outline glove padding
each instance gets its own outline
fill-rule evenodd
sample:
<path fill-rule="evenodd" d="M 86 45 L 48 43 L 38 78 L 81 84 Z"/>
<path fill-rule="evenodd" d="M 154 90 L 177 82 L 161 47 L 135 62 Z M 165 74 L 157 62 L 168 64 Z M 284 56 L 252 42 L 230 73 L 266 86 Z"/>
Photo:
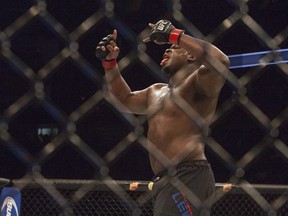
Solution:
<path fill-rule="evenodd" d="M 107 35 L 109 36 L 103 38 L 99 43 L 96 48 L 96 57 L 100 60 L 107 60 L 106 58 L 108 54 L 109 56 L 110 51 L 107 49 L 107 45 L 110 45 L 110 42 L 114 40 L 112 34 Z M 103 45 L 106 48 L 104 52 L 102 49 Z"/>
<path fill-rule="evenodd" d="M 177 35 L 177 39 L 181 37 L 179 36 L 184 33 L 184 30 L 180 30 L 175 28 L 170 21 L 166 20 L 161 20 L 157 22 L 153 28 L 149 37 L 150 41 L 153 41 L 165 43 L 170 43 L 174 44 L 175 43 L 174 39 L 172 43 L 171 39 L 171 33 L 175 35 L 176 33 Z M 179 43 L 179 41 L 176 42 Z"/>

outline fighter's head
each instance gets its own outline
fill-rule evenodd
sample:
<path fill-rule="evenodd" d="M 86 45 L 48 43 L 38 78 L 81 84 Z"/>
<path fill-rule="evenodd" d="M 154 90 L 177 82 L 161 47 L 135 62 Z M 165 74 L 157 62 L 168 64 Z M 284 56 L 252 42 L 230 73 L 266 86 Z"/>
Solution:
<path fill-rule="evenodd" d="M 160 63 L 161 68 L 162 66 L 162 71 L 167 75 L 170 77 L 174 75 L 175 73 L 183 67 L 187 66 L 188 64 L 192 64 L 196 63 L 196 58 L 178 45 L 172 45 L 171 47 L 164 52 L 162 61 Z"/>

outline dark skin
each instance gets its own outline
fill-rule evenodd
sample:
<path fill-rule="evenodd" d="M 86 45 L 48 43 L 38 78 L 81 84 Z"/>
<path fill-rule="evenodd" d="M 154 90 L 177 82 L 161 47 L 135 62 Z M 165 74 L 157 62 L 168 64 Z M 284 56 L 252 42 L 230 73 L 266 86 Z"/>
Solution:
<path fill-rule="evenodd" d="M 204 151 L 204 144 L 202 140 L 202 127 L 209 125 L 215 112 L 220 91 L 226 81 L 223 75 L 228 72 L 229 59 L 225 54 L 213 45 L 202 40 L 197 39 L 185 34 L 182 34 L 179 45 L 173 45 L 165 51 L 160 65 L 169 77 L 169 84 L 157 83 L 152 85 L 142 90 L 132 92 L 120 73 L 118 66 L 109 70 L 105 70 L 105 75 L 110 93 L 115 102 L 121 107 L 122 111 L 136 114 L 147 115 L 148 123 L 148 132 L 147 136 L 148 140 L 147 148 L 149 152 L 150 163 L 153 171 L 156 174 L 172 165 L 176 165 L 182 162 L 197 160 L 207 160 Z M 103 50 L 108 49 L 110 52 L 106 59 L 116 59 L 120 50 L 115 42 L 117 37 L 117 31 L 114 29 L 113 36 L 114 40 L 106 48 L 102 47 Z M 155 24 L 149 24 L 152 29 Z M 160 45 L 164 43 L 153 41 Z M 142 40 L 148 42 L 149 38 Z M 217 65 L 216 69 L 213 65 Z M 211 60 L 214 61 L 211 65 Z"/>

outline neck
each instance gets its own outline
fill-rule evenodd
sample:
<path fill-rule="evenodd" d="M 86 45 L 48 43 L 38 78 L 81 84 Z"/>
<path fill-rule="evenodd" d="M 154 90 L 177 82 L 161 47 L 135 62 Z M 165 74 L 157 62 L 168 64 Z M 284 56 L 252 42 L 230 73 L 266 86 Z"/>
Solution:
<path fill-rule="evenodd" d="M 171 87 L 175 87 L 177 86 L 185 80 L 196 70 L 199 68 L 198 66 L 193 64 L 190 64 L 183 67 L 172 76 L 170 78 L 168 86 Z"/>
<path fill-rule="evenodd" d="M 170 78 L 168 86 L 171 88 L 174 88 L 175 87 L 184 81 L 191 73 L 188 72 L 188 70 L 182 70 L 184 71 L 180 71 L 176 73 L 171 77 Z"/>

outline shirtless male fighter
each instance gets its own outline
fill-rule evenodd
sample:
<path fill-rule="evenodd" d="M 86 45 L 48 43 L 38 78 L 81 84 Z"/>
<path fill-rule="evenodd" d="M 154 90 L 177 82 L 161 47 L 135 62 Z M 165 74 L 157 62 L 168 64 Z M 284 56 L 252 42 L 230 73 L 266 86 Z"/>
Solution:
<path fill-rule="evenodd" d="M 228 72 L 229 60 L 225 54 L 212 44 L 185 34 L 183 30 L 175 28 L 169 20 L 161 20 L 154 24 L 149 24 L 151 31 L 149 37 L 142 41 L 147 42 L 153 42 L 160 45 L 169 43 L 171 47 L 166 50 L 160 65 L 165 73 L 169 78 L 169 83 L 156 83 L 142 90 L 132 92 L 120 73 L 116 60 L 120 50 L 116 43 L 117 35 L 117 30 L 101 40 L 96 49 L 96 55 L 102 62 L 109 91 L 121 106 L 124 112 L 147 115 L 148 127 L 147 139 L 150 163 L 155 176 L 153 190 L 155 195 L 154 216 L 199 215 L 209 215 L 209 200 L 214 193 L 215 182 L 212 170 L 205 156 L 202 129 L 203 124 L 208 126 L 215 112 L 219 95 L 225 81 L 224 75 Z"/>

